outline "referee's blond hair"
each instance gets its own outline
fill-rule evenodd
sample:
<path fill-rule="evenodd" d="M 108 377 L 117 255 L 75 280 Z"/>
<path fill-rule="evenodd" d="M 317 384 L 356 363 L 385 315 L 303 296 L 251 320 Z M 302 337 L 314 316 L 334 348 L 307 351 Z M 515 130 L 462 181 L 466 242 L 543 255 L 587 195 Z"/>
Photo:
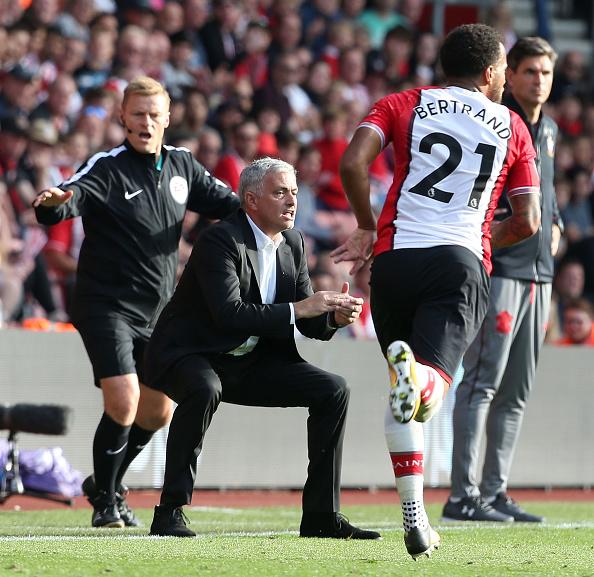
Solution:
<path fill-rule="evenodd" d="M 161 94 L 165 96 L 167 107 L 169 110 L 170 100 L 170 96 L 164 86 L 152 78 L 147 76 L 139 76 L 132 80 L 127 86 L 124 91 L 122 104 L 122 108 L 124 108 L 130 96 L 133 94 L 144 96 L 152 96 Z"/>

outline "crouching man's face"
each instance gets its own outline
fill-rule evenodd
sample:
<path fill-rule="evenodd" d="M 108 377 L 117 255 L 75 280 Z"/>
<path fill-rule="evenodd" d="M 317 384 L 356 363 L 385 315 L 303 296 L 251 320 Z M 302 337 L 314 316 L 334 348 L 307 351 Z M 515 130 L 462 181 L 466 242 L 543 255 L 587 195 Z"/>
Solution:
<path fill-rule="evenodd" d="M 261 194 L 249 191 L 246 195 L 248 213 L 260 229 L 274 240 L 282 231 L 293 228 L 297 207 L 297 186 L 295 172 L 269 172 L 263 179 Z"/>

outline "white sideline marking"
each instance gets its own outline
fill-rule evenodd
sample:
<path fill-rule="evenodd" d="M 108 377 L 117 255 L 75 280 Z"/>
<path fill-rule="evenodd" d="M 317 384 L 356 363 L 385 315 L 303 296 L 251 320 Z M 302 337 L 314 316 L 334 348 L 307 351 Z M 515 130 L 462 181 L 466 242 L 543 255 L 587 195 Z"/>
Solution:
<path fill-rule="evenodd" d="M 484 528 L 492 529 L 505 530 L 512 527 L 520 527 L 534 529 L 570 529 L 583 528 L 594 529 L 594 521 L 586 521 L 570 523 L 525 523 L 515 522 L 517 523 L 479 522 L 459 521 L 457 522 L 441 522 L 432 526 L 441 532 L 445 532 L 455 530 L 471 530 Z"/>
<path fill-rule="evenodd" d="M 38 535 L 16 536 L 0 536 L 0 542 L 14 542 L 18 541 L 35 542 L 62 541 L 74 541 L 97 540 L 112 539 L 124 541 L 131 540 L 161 540 L 166 539 L 177 540 L 180 538 L 174 537 L 165 537 L 145 535 L 136 535 L 116 534 L 110 532 L 106 532 L 101 534 L 84 536 L 80 535 Z M 214 537 L 265 537 L 285 535 L 297 535 L 298 531 L 268 531 L 266 532 L 228 532 L 204 534 L 199 534 L 193 539 L 211 539 Z"/>
<path fill-rule="evenodd" d="M 186 507 L 186 510 L 201 512 L 206 512 L 225 513 L 237 515 L 243 514 L 243 510 L 239 509 L 222 507 L 202 506 L 193 506 L 189 507 Z"/>
<path fill-rule="evenodd" d="M 249 511 L 250 510 L 235 508 L 205 506 L 190 506 L 185 508 L 186 511 L 204 512 L 213 513 L 221 513 L 238 516 L 250 516 Z M 278 518 L 279 516 L 290 517 L 294 515 L 294 513 L 290 511 L 280 511 L 274 510 L 274 516 Z M 192 523 L 200 522 L 200 520 L 193 520 Z"/>
<path fill-rule="evenodd" d="M 97 535 L 26 535 L 18 536 L 14 535 L 0 536 L 0 542 L 8 542 L 25 541 L 29 542 L 58 541 L 79 541 L 97 539 L 135 540 L 178 539 L 175 537 L 162 537 L 133 534 L 128 534 L 124 531 L 113 532 L 109 530 L 98 529 Z M 285 531 L 260 531 L 256 532 L 228 531 L 206 533 L 198 534 L 196 539 L 210 539 L 214 537 L 266 537 L 286 535 L 298 535 L 297 531 L 287 530 Z M 478 524 L 461 522 L 457 525 L 434 525 L 441 532 L 465 530 L 488 529 L 507 530 L 513 524 L 492 524 L 484 523 Z M 552 524 L 548 523 L 536 524 L 522 524 L 523 527 L 533 529 L 558 529 L 573 530 L 577 528 L 583 528 L 594 529 L 594 521 L 583 521 L 585 522 Z M 380 529 L 385 532 L 402 532 L 402 528 L 380 523 L 373 526 L 374 529 Z M 74 531 L 80 531 L 82 527 L 54 527 L 57 532 Z M 12 529 L 25 529 L 29 531 L 55 529 L 50 527 L 16 527 Z"/>

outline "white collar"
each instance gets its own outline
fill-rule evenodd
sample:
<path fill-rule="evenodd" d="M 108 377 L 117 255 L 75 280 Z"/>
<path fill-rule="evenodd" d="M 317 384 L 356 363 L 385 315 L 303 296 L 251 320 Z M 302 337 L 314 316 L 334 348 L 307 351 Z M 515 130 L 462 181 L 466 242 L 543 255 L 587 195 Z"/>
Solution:
<path fill-rule="evenodd" d="M 254 233 L 257 247 L 258 251 L 262 251 L 265 247 L 273 245 L 276 250 L 283 241 L 285 237 L 281 237 L 278 241 L 274 241 L 259 228 L 247 213 L 246 214 L 247 220 Z"/>

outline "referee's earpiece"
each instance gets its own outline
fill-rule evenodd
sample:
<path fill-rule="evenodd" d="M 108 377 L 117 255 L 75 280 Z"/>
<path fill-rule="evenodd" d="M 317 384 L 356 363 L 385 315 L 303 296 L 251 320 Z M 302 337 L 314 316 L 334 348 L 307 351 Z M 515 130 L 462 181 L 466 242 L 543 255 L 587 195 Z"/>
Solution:
<path fill-rule="evenodd" d="M 121 122 L 123 126 L 128 134 L 133 134 L 133 131 L 128 127 L 123 118 L 121 118 Z"/>

